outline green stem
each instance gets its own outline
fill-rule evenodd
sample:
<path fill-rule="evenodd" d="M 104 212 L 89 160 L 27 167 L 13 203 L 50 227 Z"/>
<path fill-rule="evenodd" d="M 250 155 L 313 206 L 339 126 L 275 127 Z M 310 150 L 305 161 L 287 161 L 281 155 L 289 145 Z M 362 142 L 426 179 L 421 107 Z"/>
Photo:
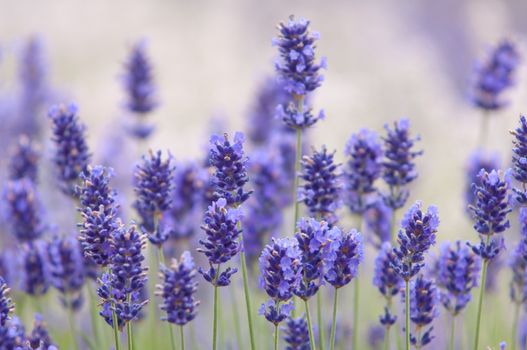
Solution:
<path fill-rule="evenodd" d="M 454 350 L 455 348 L 455 327 L 456 315 L 452 315 L 451 326 L 450 343 L 450 350 Z"/>
<path fill-rule="evenodd" d="M 133 322 L 129 321 L 127 323 L 127 330 L 128 344 L 128 348 L 129 350 L 133 350 L 134 349 L 133 342 L 132 327 L 132 323 Z"/>
<path fill-rule="evenodd" d="M 279 335 L 278 337 L 279 331 L 278 324 L 275 324 L 274 341 L 274 350 L 278 350 L 278 343 Z"/>
<path fill-rule="evenodd" d="M 516 306 L 514 314 L 512 331 L 511 342 L 511 349 L 514 350 L 516 349 L 517 341 L 517 333 L 519 316 L 521 311 L 521 303 L 516 303 Z"/>
<path fill-rule="evenodd" d="M 309 336 L 310 344 L 310 349 L 312 350 L 316 350 L 316 346 L 315 343 L 313 330 L 311 318 L 310 314 L 309 305 L 307 300 L 304 300 L 305 309 L 308 325 Z"/>
<path fill-rule="evenodd" d="M 78 350 L 77 335 L 75 324 L 74 313 L 70 296 L 67 293 L 65 296 L 66 300 L 66 304 L 68 319 L 68 321 L 70 328 L 71 335 L 73 343 L 73 349 Z"/>
<path fill-rule="evenodd" d="M 220 274 L 220 264 L 217 265 L 214 287 L 214 294 L 213 315 L 213 350 L 217 350 L 217 340 L 218 308 L 218 288 L 217 284 L 218 278 Z"/>
<path fill-rule="evenodd" d="M 405 330 L 406 350 L 410 350 L 410 294 L 409 281 L 405 279 Z"/>
<path fill-rule="evenodd" d="M 170 322 L 166 322 L 168 326 L 168 330 L 170 335 L 170 338 L 172 350 L 176 350 L 175 338 L 174 335 L 171 323 Z"/>
<path fill-rule="evenodd" d="M 475 337 L 474 350 L 478 350 L 479 348 L 479 338 L 481 318 L 481 314 L 482 310 L 484 294 L 486 281 L 487 269 L 489 261 L 488 259 L 484 259 L 483 264 L 482 272 L 480 293 L 479 297 L 477 317 L 476 324 L 476 332 Z"/>
<path fill-rule="evenodd" d="M 185 342 L 183 326 L 182 324 L 179 328 L 180 338 L 180 350 L 185 350 Z"/>
<path fill-rule="evenodd" d="M 336 323 L 337 317 L 338 294 L 338 288 L 334 288 L 333 312 L 332 317 L 332 322 L 330 340 L 330 350 L 334 350 L 335 346 Z"/>
<path fill-rule="evenodd" d="M 114 309 L 114 307 L 112 304 L 112 316 L 113 330 L 114 336 L 115 348 L 116 350 L 120 350 L 120 343 L 118 325 L 118 321 L 116 313 Z"/>
<path fill-rule="evenodd" d="M 324 325 L 322 317 L 322 295 L 321 297 L 322 290 L 318 290 L 320 291 L 317 294 L 317 320 L 319 332 L 319 346 L 320 350 L 324 350 L 325 340 L 325 336 Z"/>
<path fill-rule="evenodd" d="M 251 350 L 255 350 L 255 341 L 253 325 L 252 310 L 252 305 L 250 297 L 250 291 L 248 283 L 248 277 L 247 270 L 245 253 L 243 249 L 242 250 L 240 256 L 241 265 L 242 269 L 243 282 L 245 298 L 246 307 L 248 322 L 250 336 Z M 240 222 L 238 222 L 238 226 L 240 226 Z"/>

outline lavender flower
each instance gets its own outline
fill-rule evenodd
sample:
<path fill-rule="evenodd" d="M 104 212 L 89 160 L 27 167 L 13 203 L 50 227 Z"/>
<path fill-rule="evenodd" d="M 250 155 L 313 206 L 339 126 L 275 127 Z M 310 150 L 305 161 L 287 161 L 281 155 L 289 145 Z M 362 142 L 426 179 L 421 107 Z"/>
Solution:
<path fill-rule="evenodd" d="M 386 331 L 384 327 L 374 324 L 369 327 L 368 332 L 368 344 L 371 346 L 372 350 L 380 350 L 382 346 Z"/>
<path fill-rule="evenodd" d="M 82 289 L 85 279 L 84 261 L 82 256 L 82 252 L 79 246 L 79 243 L 75 237 L 54 237 L 47 247 L 48 254 L 51 283 L 61 294 L 61 299 L 65 307 L 78 310 L 82 304 Z"/>
<path fill-rule="evenodd" d="M 316 294 L 319 288 L 323 283 L 323 277 L 333 265 L 337 258 L 337 253 L 339 246 L 338 239 L 341 234 L 340 230 L 335 227 L 330 227 L 326 221 L 318 221 L 312 218 L 301 218 L 297 224 L 297 231 L 295 236 L 298 241 L 298 246 L 301 252 L 301 263 L 303 278 L 293 293 L 305 301 L 311 297 Z M 336 270 L 335 275 L 331 274 L 330 279 L 337 281 Z"/>
<path fill-rule="evenodd" d="M 21 268 L 20 279 L 20 289 L 26 293 L 33 296 L 39 296 L 45 294 L 49 287 L 49 282 L 50 278 L 49 273 L 49 267 L 47 261 L 45 245 L 40 241 L 36 241 L 29 244 L 22 244 L 20 251 L 20 264 Z"/>
<path fill-rule="evenodd" d="M 286 322 L 286 326 L 281 329 L 284 331 L 284 339 L 287 345 L 285 349 L 288 350 L 310 350 L 309 334 L 308 325 L 306 320 L 304 316 L 301 316 L 297 318 L 288 318 Z"/>
<path fill-rule="evenodd" d="M 527 301 L 527 261 L 524 256 L 525 250 L 524 242 L 520 242 L 519 246 L 514 250 L 511 255 L 509 264 L 512 271 L 512 279 L 510 283 L 510 296 L 512 301 L 517 304 L 525 304 Z"/>
<path fill-rule="evenodd" d="M 238 270 L 234 269 L 228 269 L 218 275 L 219 270 L 212 265 L 219 265 L 228 261 L 234 257 L 240 251 L 240 243 L 237 241 L 242 231 L 236 228 L 241 217 L 241 213 L 238 209 L 228 208 L 226 199 L 221 198 L 211 204 L 206 212 L 202 228 L 206 235 L 206 239 L 198 241 L 202 247 L 197 251 L 204 253 L 209 261 L 210 269 L 206 272 L 199 268 L 198 270 L 204 277 L 209 282 L 214 285 L 220 285 L 218 281 L 226 282 L 227 286 L 230 282 L 230 276 Z"/>
<path fill-rule="evenodd" d="M 521 183 L 521 188 L 512 188 L 517 202 L 523 205 L 527 204 L 527 128 L 527 121 L 525 116 L 520 116 L 520 125 L 515 130 L 511 132 L 514 137 L 513 144 L 513 153 L 512 160 L 513 164 L 512 171 L 512 175 L 517 181 Z"/>
<path fill-rule="evenodd" d="M 252 191 L 245 191 L 244 186 L 249 180 L 247 174 L 247 165 L 248 159 L 244 155 L 243 147 L 244 137 L 242 133 L 237 132 L 234 136 L 233 143 L 230 142 L 227 133 L 222 137 L 215 135 L 210 138 L 209 164 L 215 168 L 215 172 L 212 179 L 215 199 L 224 198 L 229 206 L 238 206 L 247 200 Z"/>
<path fill-rule="evenodd" d="M 69 106 L 61 105 L 57 105 L 51 108 L 48 114 L 53 123 L 53 135 L 52 140 L 56 143 L 56 148 L 53 160 L 57 169 L 58 177 L 61 182 L 61 188 L 66 195 L 75 196 L 75 189 L 80 174 L 85 171 L 89 163 L 91 155 L 89 153 L 88 147 L 85 138 L 85 126 L 81 124 L 77 115 L 77 106 L 71 103 Z"/>
<path fill-rule="evenodd" d="M 39 314 L 35 314 L 35 317 L 33 327 L 31 334 L 29 334 L 28 339 L 29 344 L 31 349 L 35 349 L 48 350 L 57 349 L 47 330 L 47 326 L 43 320 L 42 316 Z"/>
<path fill-rule="evenodd" d="M 26 344 L 25 329 L 23 325 L 17 317 L 15 316 L 7 322 L 5 326 L 0 326 L 0 349 L 28 350 Z"/>
<path fill-rule="evenodd" d="M 380 318 L 380 323 L 384 326 L 389 327 L 395 324 L 397 317 L 393 315 L 391 309 L 387 306 L 391 305 L 392 299 L 395 296 L 402 290 L 402 284 L 403 280 L 393 267 L 396 262 L 396 256 L 390 243 L 391 242 L 384 242 L 375 260 L 375 267 L 374 272 L 373 285 L 377 287 L 380 292 L 386 300 L 387 307 L 385 307 L 385 312 Z"/>
<path fill-rule="evenodd" d="M 378 199 L 364 212 L 363 216 L 364 230 L 368 241 L 372 243 L 379 250 L 383 242 L 388 242 L 391 240 L 392 222 L 392 209 L 386 205 L 382 199 Z"/>
<path fill-rule="evenodd" d="M 272 238 L 271 244 L 267 245 L 264 249 L 259 259 L 260 274 L 260 285 L 266 292 L 271 299 L 267 303 L 261 304 L 260 313 L 264 315 L 268 321 L 277 325 L 289 316 L 289 313 L 292 309 L 292 303 L 282 304 L 280 303 L 289 301 L 293 296 L 295 289 L 298 288 L 302 275 L 302 270 L 300 262 L 301 256 L 301 252 L 298 246 L 298 242 L 293 238 L 276 239 Z"/>
<path fill-rule="evenodd" d="M 18 180 L 26 177 L 36 184 L 38 176 L 37 165 L 40 155 L 40 151 L 38 146 L 26 135 L 21 135 L 12 150 L 10 156 L 8 168 L 8 175 L 10 180 Z"/>
<path fill-rule="evenodd" d="M 304 19 L 295 20 L 291 15 L 287 23 L 281 22 L 278 26 L 279 33 L 278 37 L 273 40 L 273 44 L 278 47 L 281 60 L 276 62 L 276 70 L 280 75 L 284 85 L 285 90 L 295 95 L 305 95 L 319 87 L 324 77 L 320 74 L 319 70 L 326 67 L 326 60 L 322 59 L 318 65 L 315 61 L 315 43 L 319 38 L 319 34 L 315 32 L 309 32 L 309 26 L 310 22 Z"/>
<path fill-rule="evenodd" d="M 426 213 L 421 210 L 422 204 L 418 201 L 406 213 L 401 223 L 402 227 L 399 231 L 397 240 L 399 247 L 392 249 L 396 259 L 392 265 L 395 271 L 406 281 L 417 275 L 424 265 L 424 254 L 435 242 L 437 229 L 439 225 L 439 220 L 437 208 L 435 206 L 431 206 L 427 209 Z"/>
<path fill-rule="evenodd" d="M 432 334 L 433 327 L 428 328 L 423 332 L 420 330 L 431 324 L 434 319 L 438 317 L 439 313 L 436 306 L 439 298 L 438 292 L 436 287 L 432 281 L 426 279 L 421 275 L 419 275 L 416 280 L 411 283 L 410 288 L 410 319 L 416 328 L 415 333 L 411 335 L 411 343 L 419 349 L 430 343 L 434 337 Z"/>
<path fill-rule="evenodd" d="M 366 129 L 362 129 L 357 133 L 352 135 L 346 145 L 344 153 L 348 158 L 344 172 L 344 179 L 345 201 L 352 213 L 363 214 L 368 208 L 372 206 L 375 199 L 376 188 L 374 186 L 374 182 L 381 176 L 383 151 L 376 132 Z"/>
<path fill-rule="evenodd" d="M 489 173 L 493 169 L 498 169 L 500 164 L 498 155 L 494 153 L 487 153 L 482 150 L 475 150 L 470 156 L 466 166 L 465 179 L 465 200 L 467 211 L 471 214 L 468 208 L 476 202 L 476 197 L 473 190 L 473 184 L 479 182 L 478 176 L 482 168 Z"/>
<path fill-rule="evenodd" d="M 334 252 L 336 255 L 336 259 L 329 264 L 325 276 L 325 280 L 335 288 L 340 288 L 350 283 L 352 279 L 356 277 L 358 272 L 358 267 L 363 258 L 363 244 L 361 234 L 355 230 L 342 234 L 338 228 L 335 228 L 336 245 L 338 246 Z M 334 242 L 329 242 L 331 246 Z"/>
<path fill-rule="evenodd" d="M 485 260 L 491 260 L 497 256 L 503 246 L 503 237 L 499 234 L 505 231 L 510 225 L 506 215 L 511 211 L 508 204 L 508 194 L 509 184 L 507 176 L 502 180 L 503 176 L 500 171 L 493 170 L 489 173 L 482 169 L 479 174 L 479 184 L 473 184 L 473 190 L 477 199 L 475 205 L 470 207 L 474 215 L 475 220 L 474 229 L 479 233 L 481 240 L 479 246 L 472 246 L 473 251 Z"/>
<path fill-rule="evenodd" d="M 170 155 L 166 160 L 162 160 L 162 151 L 157 151 L 156 153 L 150 152 L 149 157 L 143 157 L 143 164 L 137 166 L 135 174 L 135 191 L 137 195 L 137 199 L 134 205 L 142 219 L 142 227 L 148 234 L 148 238 L 150 242 L 160 247 L 168 238 L 169 231 L 162 228 L 159 224 L 160 217 L 164 211 L 170 209 L 172 201 L 170 196 L 173 186 L 173 175 L 174 169 L 171 163 L 172 159 Z"/>
<path fill-rule="evenodd" d="M 473 288 L 477 286 L 481 264 L 479 258 L 471 250 L 468 246 L 460 241 L 456 241 L 455 245 L 452 246 L 449 242 L 445 242 L 441 247 L 441 251 L 437 263 L 437 283 L 441 290 L 440 295 L 440 300 L 446 310 L 455 316 L 462 311 L 471 299 L 471 292 Z"/>
<path fill-rule="evenodd" d="M 7 321 L 10 319 L 11 315 L 14 311 L 14 305 L 10 296 L 10 289 L 7 285 L 4 279 L 0 275 L 0 327 L 4 327 Z"/>
<path fill-rule="evenodd" d="M 46 229 L 46 225 L 43 223 L 42 214 L 42 207 L 35 187 L 31 180 L 24 178 L 24 179 L 8 182 L 4 191 L 3 197 L 6 204 L 6 218 L 9 218 L 10 230 L 14 237 L 20 242 L 30 242 L 40 238 Z"/>
<path fill-rule="evenodd" d="M 504 40 L 496 46 L 485 62 L 480 63 L 476 68 L 476 75 L 471 98 L 473 105 L 486 111 L 497 110 L 505 106 L 508 103 L 502 99 L 502 93 L 514 84 L 514 76 L 516 69 L 520 62 L 520 58 L 514 43 L 508 40 Z"/>
<path fill-rule="evenodd" d="M 334 163 L 334 153 L 328 153 L 325 146 L 319 151 L 314 151 L 312 156 L 304 156 L 302 163 L 302 171 L 300 176 L 304 183 L 299 190 L 299 200 L 303 201 L 308 208 L 311 215 L 325 220 L 332 226 L 337 220 L 335 212 L 340 205 L 339 194 L 340 187 L 338 181 L 338 176 L 337 172 L 340 165 Z"/>
<path fill-rule="evenodd" d="M 383 163 L 383 171 L 382 175 L 383 179 L 389 187 L 391 193 L 383 195 L 384 200 L 387 205 L 393 209 L 398 209 L 404 206 L 409 195 L 408 191 L 405 187 L 418 177 L 415 167 L 414 159 L 422 154 L 422 151 L 416 151 L 412 150 L 416 141 L 418 141 L 420 137 L 411 138 L 409 129 L 410 124 L 408 119 L 402 119 L 394 123 L 393 130 L 387 125 L 384 126 L 387 134 L 383 139 L 385 144 L 385 159 Z"/>
<path fill-rule="evenodd" d="M 315 124 L 317 121 L 325 119 L 325 114 L 324 110 L 320 110 L 318 114 L 314 113 L 312 108 L 302 101 L 301 104 L 301 111 L 296 103 L 291 102 L 286 105 L 283 104 L 278 106 L 276 110 L 276 117 L 284 122 L 286 126 L 287 126 L 293 129 L 305 129 Z"/>
<path fill-rule="evenodd" d="M 197 283 L 195 280 L 196 271 L 193 259 L 189 252 L 185 251 L 181 256 L 179 261 L 172 259 L 172 264 L 170 268 L 162 266 L 161 268 L 162 284 L 158 285 L 158 293 L 163 299 L 163 304 L 159 307 L 168 314 L 162 319 L 181 326 L 193 320 L 196 317 L 198 302 L 195 297 L 197 289 Z"/>

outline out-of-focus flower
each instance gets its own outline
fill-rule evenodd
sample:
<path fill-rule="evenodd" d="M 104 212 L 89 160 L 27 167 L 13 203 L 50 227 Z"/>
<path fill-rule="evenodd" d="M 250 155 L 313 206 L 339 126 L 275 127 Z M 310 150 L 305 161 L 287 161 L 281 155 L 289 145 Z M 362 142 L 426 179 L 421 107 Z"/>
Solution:
<path fill-rule="evenodd" d="M 513 164 L 512 171 L 512 176 L 521 184 L 521 188 L 514 187 L 513 190 L 517 202 L 523 205 L 527 204 L 527 131 L 527 121 L 525 116 L 520 116 L 520 125 L 515 130 L 511 132 L 514 137 L 513 142 L 513 153 L 512 160 Z"/>
<path fill-rule="evenodd" d="M 284 340 L 287 344 L 285 350 L 310 350 L 309 334 L 308 325 L 304 315 L 297 318 L 289 318 L 287 319 L 285 327 L 281 327 L 284 333 Z"/>
<path fill-rule="evenodd" d="M 26 135 L 20 135 L 10 154 L 8 169 L 8 176 L 10 180 L 18 180 L 24 178 L 28 178 L 34 183 L 36 183 L 38 179 L 38 173 L 37 164 L 40 157 L 40 148 Z"/>
<path fill-rule="evenodd" d="M 335 251 L 333 252 L 336 256 L 335 260 L 329 259 L 329 263 L 324 277 L 327 282 L 336 288 L 340 288 L 351 282 L 351 280 L 357 276 L 359 265 L 363 259 L 363 245 L 362 236 L 357 230 L 352 230 L 344 234 L 338 230 L 331 239 L 336 239 L 337 246 Z M 328 242 L 329 245 L 334 245 L 334 242 Z"/>
<path fill-rule="evenodd" d="M 432 334 L 433 326 L 423 331 L 421 330 L 430 325 L 439 315 L 437 308 L 439 296 L 436 285 L 430 280 L 425 279 L 421 274 L 410 284 L 410 319 L 418 332 L 412 332 L 410 339 L 412 344 L 417 348 L 421 348 L 430 343 L 434 337 Z"/>
<path fill-rule="evenodd" d="M 50 283 L 49 268 L 46 255 L 46 247 L 42 241 L 36 241 L 28 244 L 23 244 L 20 248 L 20 265 L 21 269 L 20 274 L 20 289 L 26 293 L 33 296 L 39 296 L 45 294 L 47 291 Z"/>
<path fill-rule="evenodd" d="M 12 300 L 10 296 L 10 289 L 7 285 L 4 279 L 0 275 L 0 326 L 5 326 L 6 322 L 10 319 L 12 314 L 14 310 L 14 305 Z"/>
<path fill-rule="evenodd" d="M 489 173 L 493 169 L 498 169 L 500 164 L 499 158 L 496 153 L 489 153 L 480 149 L 471 153 L 465 169 L 465 203 L 468 214 L 471 214 L 469 207 L 470 205 L 474 205 L 476 201 L 476 197 L 473 190 L 473 184 L 479 182 L 478 176 L 482 168 Z"/>
<path fill-rule="evenodd" d="M 23 325 L 18 318 L 15 316 L 7 322 L 5 326 L 0 326 L 0 349 L 17 349 L 26 350 L 27 348 L 27 341 L 25 335 L 25 329 Z"/>
<path fill-rule="evenodd" d="M 375 260 L 375 265 L 373 283 L 378 289 L 385 299 L 387 305 L 391 305 L 392 298 L 400 292 L 402 288 L 403 281 L 400 275 L 395 270 L 393 266 L 396 262 L 396 257 L 390 242 L 384 242 Z M 389 327 L 395 324 L 397 318 L 388 307 L 385 307 L 384 315 L 380 316 L 380 322 L 384 327 Z"/>
<path fill-rule="evenodd" d="M 28 341 L 31 349 L 35 349 L 48 350 L 57 349 L 47 330 L 47 326 L 40 314 L 35 314 L 35 320 L 34 318 L 33 328 L 31 332 L 28 336 Z"/>
<path fill-rule="evenodd" d="M 366 241 L 371 242 L 375 247 L 379 249 L 383 242 L 389 242 L 391 239 L 392 221 L 392 217 L 393 209 L 386 205 L 382 199 L 377 199 L 372 204 L 363 214 L 363 218 L 365 237 Z"/>
<path fill-rule="evenodd" d="M 374 350 L 380 350 L 382 346 L 384 340 L 385 334 L 385 328 L 381 326 L 377 325 L 373 325 L 369 327 L 368 332 L 368 343 L 371 347 Z"/>

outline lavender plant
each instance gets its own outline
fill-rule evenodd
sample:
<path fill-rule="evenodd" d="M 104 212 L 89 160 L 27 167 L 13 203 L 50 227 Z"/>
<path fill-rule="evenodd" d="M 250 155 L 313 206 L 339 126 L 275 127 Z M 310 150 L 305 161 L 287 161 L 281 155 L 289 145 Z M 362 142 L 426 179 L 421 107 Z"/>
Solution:
<path fill-rule="evenodd" d="M 527 204 L 527 131 L 527 121 L 525 116 L 520 116 L 520 125 L 510 133 L 514 136 L 513 143 L 513 150 L 512 161 L 513 165 L 512 170 L 512 177 L 519 182 L 521 186 L 520 188 L 514 187 L 513 190 L 515 199 L 519 204 L 523 205 Z"/>

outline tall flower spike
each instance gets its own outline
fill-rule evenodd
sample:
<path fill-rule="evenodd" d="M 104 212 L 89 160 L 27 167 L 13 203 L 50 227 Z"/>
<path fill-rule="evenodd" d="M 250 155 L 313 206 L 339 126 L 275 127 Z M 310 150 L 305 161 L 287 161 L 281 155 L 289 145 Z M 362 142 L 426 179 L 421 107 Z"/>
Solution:
<path fill-rule="evenodd" d="M 311 216 L 320 218 L 325 220 L 331 225 L 335 224 L 337 220 L 336 211 L 340 205 L 339 191 L 340 187 L 338 181 L 339 174 L 337 174 L 340 164 L 334 164 L 334 153 L 328 153 L 324 145 L 320 151 L 314 151 L 312 156 L 304 156 L 302 163 L 302 170 L 300 176 L 304 183 L 299 190 L 299 200 L 304 202 L 308 208 Z"/>
<path fill-rule="evenodd" d="M 388 242 L 391 240 L 392 222 L 392 211 L 394 210 L 387 206 L 381 198 L 378 198 L 363 214 L 364 229 L 366 240 L 374 245 L 378 250 L 384 242 Z"/>
<path fill-rule="evenodd" d="M 403 281 L 399 274 L 395 271 L 394 266 L 396 258 L 391 245 L 390 242 L 384 242 L 375 260 L 375 267 L 374 272 L 373 285 L 377 287 L 380 292 L 386 300 L 388 305 L 390 305 L 392 298 L 401 292 L 403 284 Z M 397 318 L 387 306 L 384 313 L 380 318 L 380 323 L 384 326 L 389 327 L 395 323 Z"/>
<path fill-rule="evenodd" d="M 52 137 L 56 147 L 53 159 L 56 167 L 61 188 L 65 194 L 72 196 L 76 196 L 75 191 L 79 176 L 87 167 L 91 158 L 85 138 L 85 126 L 81 124 L 77 115 L 77 106 L 73 104 L 67 105 L 58 105 L 54 106 L 50 109 L 48 114 L 51 119 L 53 124 Z"/>
<path fill-rule="evenodd" d="M 338 238 L 341 234 L 340 230 L 336 227 L 329 227 L 328 223 L 324 221 L 318 221 L 312 218 L 301 218 L 297 224 L 297 231 L 295 236 L 298 241 L 298 246 L 301 252 L 300 258 L 303 277 L 294 293 L 303 300 L 307 300 L 311 297 L 316 294 L 319 288 L 323 283 L 324 276 L 336 261 L 339 244 Z"/>
<path fill-rule="evenodd" d="M 12 149 L 10 155 L 8 169 L 8 175 L 10 180 L 16 180 L 24 178 L 28 178 L 35 183 L 37 182 L 38 174 L 37 164 L 40 157 L 40 148 L 26 135 L 21 135 Z"/>
<path fill-rule="evenodd" d="M 393 123 L 393 129 L 386 125 L 385 128 L 387 135 L 383 138 L 385 146 L 382 178 L 389 187 L 390 192 L 383 195 L 384 200 L 387 205 L 393 209 L 398 209 L 404 206 L 409 195 L 409 191 L 405 187 L 415 179 L 418 175 L 415 169 L 414 159 L 418 156 L 422 155 L 423 151 L 417 151 L 413 150 L 415 142 L 421 139 L 418 137 L 412 138 L 410 135 L 410 124 L 409 120 L 404 118 Z"/>
<path fill-rule="evenodd" d="M 497 256 L 503 247 L 503 238 L 500 234 L 509 228 L 510 224 L 507 218 L 508 213 L 511 212 L 508 202 L 509 181 L 507 176 L 504 177 L 501 171 L 492 170 L 490 173 L 482 169 L 479 174 L 479 183 L 473 185 L 473 189 L 476 199 L 476 203 L 468 208 L 473 212 L 475 220 L 474 229 L 479 233 L 481 240 L 479 246 L 472 246 L 473 251 L 486 260 L 491 260 Z"/>
<path fill-rule="evenodd" d="M 63 237 L 65 238 L 54 237 L 47 247 L 48 255 L 51 283 L 61 294 L 60 298 L 65 307 L 77 310 L 82 306 L 82 289 L 85 279 L 84 261 L 82 256 L 82 252 L 79 246 L 79 243 L 75 237 Z"/>
<path fill-rule="evenodd" d="M 53 350 L 57 349 L 47 330 L 47 326 L 40 314 L 35 314 L 35 317 L 32 332 L 28 336 L 28 341 L 31 349 Z"/>
<path fill-rule="evenodd" d="M 160 274 L 162 279 L 162 283 L 156 287 L 158 288 L 157 294 L 163 298 L 163 302 L 160 307 L 168 315 L 162 319 L 181 326 L 193 320 L 196 315 L 199 303 L 196 299 L 197 283 L 195 280 L 196 271 L 193 259 L 189 252 L 185 251 L 181 256 L 180 260 L 172 259 L 172 263 L 170 267 L 162 266 Z"/>
<path fill-rule="evenodd" d="M 268 321 L 277 325 L 290 315 L 291 308 L 291 304 L 280 304 L 290 300 L 293 296 L 293 292 L 299 285 L 302 275 L 302 271 L 300 263 L 300 251 L 296 239 L 292 238 L 276 239 L 273 237 L 271 243 L 265 247 L 259 259 L 260 274 L 260 285 L 266 292 L 271 299 L 266 303 L 263 304 L 259 312 L 264 315 Z"/>
<path fill-rule="evenodd" d="M 155 154 L 150 150 L 149 157 L 144 156 L 142 164 L 137 166 L 134 176 L 135 180 L 135 190 L 137 199 L 134 205 L 141 217 L 142 221 L 142 227 L 148 234 L 148 238 L 151 243 L 161 246 L 168 238 L 169 231 L 164 229 L 159 225 L 161 217 L 164 211 L 170 209 L 172 203 L 171 194 L 173 186 L 173 178 L 174 168 L 172 165 L 172 157 L 169 155 L 164 161 L 162 158 L 162 152 L 158 150 Z"/>
<path fill-rule="evenodd" d="M 284 332 L 284 339 L 286 343 L 286 350 L 310 350 L 309 336 L 308 325 L 306 320 L 304 316 L 301 316 L 297 318 L 288 318 L 285 325 L 282 329 Z"/>
<path fill-rule="evenodd" d="M 522 205 L 527 205 L 527 121 L 523 114 L 520 118 L 520 125 L 515 130 L 511 132 L 514 137 L 513 142 L 513 153 L 512 160 L 513 164 L 512 171 L 512 176 L 521 184 L 521 188 L 513 188 L 516 201 Z"/>
<path fill-rule="evenodd" d="M 520 56 L 513 42 L 506 40 L 502 40 L 492 51 L 486 61 L 479 64 L 476 68 L 476 72 L 471 99 L 474 105 L 479 108 L 486 111 L 497 110 L 505 106 L 508 102 L 503 100 L 502 93 L 514 84 L 514 77 L 517 67 L 520 62 Z"/>
<path fill-rule="evenodd" d="M 439 224 L 438 209 L 434 206 L 429 206 L 426 212 L 423 212 L 421 202 L 418 201 L 408 210 L 401 223 L 403 225 L 399 231 L 397 241 L 399 246 L 393 249 L 395 257 L 393 267 L 398 274 L 406 281 L 417 275 L 424 265 L 424 255 L 436 241 L 436 234 Z"/>
<path fill-rule="evenodd" d="M 42 241 L 36 241 L 29 244 L 22 245 L 20 255 L 20 264 L 21 268 L 20 277 L 20 289 L 29 295 L 36 296 L 44 295 L 47 291 L 49 287 L 49 282 L 50 278 L 49 273 L 49 268 L 46 253 L 46 249 Z"/>
<path fill-rule="evenodd" d="M 524 207 L 520 208 L 519 217 L 521 238 L 520 241 L 510 256 L 509 265 L 512 271 L 512 278 L 510 284 L 510 296 L 513 302 L 519 305 L 527 303 L 527 208 Z"/>
<path fill-rule="evenodd" d="M 235 256 L 240 250 L 240 245 L 238 241 L 241 232 L 237 227 L 241 214 L 239 210 L 227 207 L 227 201 L 223 198 L 221 198 L 211 204 L 206 212 L 202 229 L 206 235 L 206 239 L 198 241 L 202 247 L 197 250 L 203 253 L 209 259 L 210 269 L 206 272 L 199 268 L 198 270 L 204 277 L 209 282 L 214 285 L 220 282 L 230 284 L 230 276 L 238 270 L 228 268 L 217 277 L 218 272 L 214 266 L 227 262 Z"/>
<path fill-rule="evenodd" d="M 46 229 L 46 225 L 43 222 L 42 206 L 35 186 L 31 180 L 24 178 L 24 179 L 8 182 L 4 191 L 4 200 L 6 204 L 6 217 L 9 217 L 10 230 L 14 237 L 20 242 L 30 242 L 40 238 Z"/>
<path fill-rule="evenodd" d="M 4 279 L 0 275 L 0 327 L 4 327 L 6 323 L 11 317 L 11 315 L 14 311 L 14 305 L 10 296 L 10 289 L 7 285 Z"/>
<path fill-rule="evenodd" d="M 358 272 L 358 267 L 363 259 L 363 245 L 362 236 L 357 230 L 352 230 L 344 234 L 338 232 L 335 236 L 338 248 L 333 252 L 336 254 L 336 258 L 328 266 L 325 276 L 326 281 L 336 288 L 340 288 L 350 283 L 352 279 L 356 277 Z M 333 244 L 333 242 L 329 242 L 328 244 Z"/>
<path fill-rule="evenodd" d="M 226 133 L 222 136 L 215 135 L 210 138 L 209 164 L 215 168 L 215 171 L 212 179 L 215 199 L 224 198 L 229 206 L 238 206 L 247 200 L 252 192 L 244 190 L 244 185 L 249 181 L 247 173 L 247 167 L 248 159 L 244 154 L 243 146 L 244 140 L 244 134 L 237 132 L 234 136 L 233 142 L 231 143 Z"/>
<path fill-rule="evenodd" d="M 437 308 L 438 297 L 438 292 L 435 284 L 431 281 L 426 279 L 421 275 L 419 275 L 416 280 L 411 283 L 410 290 L 410 318 L 416 329 L 415 333 L 412 333 L 411 338 L 411 342 L 418 350 L 430 343 L 434 337 L 432 334 L 433 327 L 428 328 L 423 332 L 420 330 L 430 325 L 439 315 Z"/>
<path fill-rule="evenodd" d="M 87 169 L 81 176 L 81 184 L 79 190 L 82 222 L 79 224 L 80 230 L 79 240 L 83 249 L 84 255 L 98 265 L 103 266 L 107 266 L 110 262 L 112 251 L 110 242 L 110 238 L 114 231 L 118 229 L 120 225 L 117 215 L 117 206 L 115 202 L 115 192 L 109 187 L 109 182 L 112 175 L 112 169 L 106 168 L 102 166 L 94 166 Z"/>
<path fill-rule="evenodd" d="M 478 285 L 478 279 L 480 271 L 480 259 L 472 251 L 468 246 L 460 241 L 455 241 L 457 242 L 453 245 L 446 241 L 441 247 L 441 251 L 437 263 L 437 272 L 436 281 L 440 289 L 440 301 L 448 312 L 454 316 L 460 313 L 465 307 L 471 299 L 471 290 Z"/>
<path fill-rule="evenodd" d="M 319 38 L 319 33 L 309 31 L 309 26 L 310 22 L 304 19 L 295 20 L 294 16 L 290 16 L 287 23 L 281 22 L 278 26 L 279 36 L 273 40 L 273 44 L 278 47 L 280 58 L 275 65 L 277 71 L 283 81 L 284 87 L 287 91 L 295 95 L 305 95 L 319 87 L 323 79 L 319 69 L 326 68 L 326 61 L 324 57 L 320 62 L 316 64 L 315 57 L 316 42 Z"/>
<path fill-rule="evenodd" d="M 381 176 L 383 151 L 378 136 L 376 132 L 366 129 L 362 129 L 357 133 L 352 135 L 346 144 L 344 152 L 348 159 L 345 165 L 344 174 L 344 192 L 345 202 L 352 213 L 363 214 L 368 208 L 372 206 L 375 199 L 376 188 L 374 186 L 374 182 Z"/>
<path fill-rule="evenodd" d="M 465 200 L 467 212 L 471 214 L 469 206 L 474 204 L 476 201 L 476 197 L 473 190 L 473 184 L 479 182 L 478 176 L 482 168 L 489 173 L 493 169 L 498 169 L 500 165 L 498 154 L 485 152 L 485 151 L 480 149 L 472 152 L 467 163 L 465 171 Z"/>

